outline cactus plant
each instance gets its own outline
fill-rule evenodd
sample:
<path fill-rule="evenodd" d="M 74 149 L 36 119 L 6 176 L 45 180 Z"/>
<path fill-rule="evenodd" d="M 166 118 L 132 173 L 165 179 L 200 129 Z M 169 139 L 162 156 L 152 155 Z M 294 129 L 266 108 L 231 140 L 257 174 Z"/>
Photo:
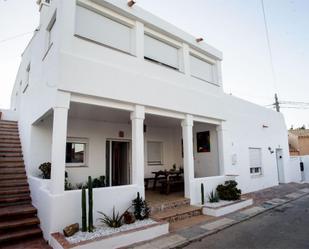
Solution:
<path fill-rule="evenodd" d="M 205 203 L 204 189 L 204 186 L 202 182 L 201 185 L 201 204 L 204 205 Z"/>
<path fill-rule="evenodd" d="M 90 175 L 88 178 L 88 232 L 93 232 L 93 201 L 93 197 L 92 180 Z"/>
<path fill-rule="evenodd" d="M 82 209 L 82 232 L 86 232 L 87 230 L 87 225 L 86 208 L 86 190 L 83 186 L 82 191 L 82 197 L 81 201 Z"/>

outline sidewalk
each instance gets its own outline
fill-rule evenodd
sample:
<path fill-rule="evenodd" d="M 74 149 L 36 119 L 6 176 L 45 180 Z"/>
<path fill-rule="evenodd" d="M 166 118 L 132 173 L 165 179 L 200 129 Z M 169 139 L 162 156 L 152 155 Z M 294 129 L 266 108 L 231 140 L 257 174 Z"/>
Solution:
<path fill-rule="evenodd" d="M 208 222 L 203 222 L 188 228 L 182 229 L 153 240 L 133 245 L 128 248 L 137 249 L 160 249 L 181 247 L 193 241 L 195 241 L 207 236 L 218 232 L 228 227 L 232 226 L 276 207 L 300 198 L 305 195 L 309 194 L 309 184 L 307 183 L 302 184 L 294 183 L 287 184 L 281 184 L 281 185 L 244 195 L 244 197 L 253 198 L 254 204 L 251 206 L 242 210 L 220 217 Z"/>

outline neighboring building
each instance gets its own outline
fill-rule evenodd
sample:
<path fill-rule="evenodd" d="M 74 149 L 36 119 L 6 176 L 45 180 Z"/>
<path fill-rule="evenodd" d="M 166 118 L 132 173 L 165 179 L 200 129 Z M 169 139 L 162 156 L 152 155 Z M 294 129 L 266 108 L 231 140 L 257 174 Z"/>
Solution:
<path fill-rule="evenodd" d="M 300 156 L 309 155 L 309 129 L 297 128 L 299 129 L 290 129 L 288 132 L 289 149 L 291 157 L 292 156 Z"/>
<path fill-rule="evenodd" d="M 207 194 L 219 184 L 238 175 L 236 179 L 244 193 L 270 187 L 290 180 L 286 172 L 289 158 L 286 128 L 283 115 L 224 93 L 221 78 L 222 53 L 204 42 L 197 42 L 195 38 L 137 6 L 128 7 L 126 0 L 55 0 L 41 4 L 40 10 L 41 16 L 39 26 L 23 54 L 12 95 L 12 112 L 3 112 L 3 119 L 17 119 L 33 203 L 38 209 L 44 235 L 47 240 L 52 232 L 61 231 L 64 226 L 80 220 L 80 190 L 64 191 L 65 170 L 68 174 L 68 180 L 73 184 L 85 182 L 90 174 L 92 177 L 107 176 L 109 187 L 94 189 L 94 212 L 96 221 L 98 209 L 109 214 L 114 206 L 121 211 L 129 205 L 138 191 L 144 196 L 144 178 L 153 176 L 152 172 L 172 168 L 173 163 L 184 168 L 184 194 L 194 205 L 200 201 L 200 187 L 203 182 Z M 38 166 L 44 162 L 52 162 L 51 180 L 44 180 L 38 177 L 39 173 Z"/>

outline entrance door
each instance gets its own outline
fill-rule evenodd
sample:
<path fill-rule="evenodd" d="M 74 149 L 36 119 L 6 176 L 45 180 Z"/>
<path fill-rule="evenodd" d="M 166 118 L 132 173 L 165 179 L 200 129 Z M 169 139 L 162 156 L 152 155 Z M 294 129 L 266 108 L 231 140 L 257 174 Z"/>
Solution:
<path fill-rule="evenodd" d="M 276 157 L 277 163 L 278 179 L 279 183 L 284 183 L 284 176 L 283 159 L 283 154 L 282 149 L 276 149 Z"/>
<path fill-rule="evenodd" d="M 130 184 L 131 179 L 130 174 L 131 176 L 130 169 L 130 142 L 126 141 L 107 140 L 106 145 L 106 171 L 107 181 L 107 185 L 112 186 L 126 185 Z"/>

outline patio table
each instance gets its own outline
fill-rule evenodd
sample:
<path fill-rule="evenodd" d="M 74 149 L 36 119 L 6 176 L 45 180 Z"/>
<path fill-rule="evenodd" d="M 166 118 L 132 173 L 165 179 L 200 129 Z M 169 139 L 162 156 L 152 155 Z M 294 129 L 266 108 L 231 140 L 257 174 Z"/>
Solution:
<path fill-rule="evenodd" d="M 165 179 L 165 180 L 169 181 L 171 177 L 174 178 L 179 178 L 182 173 L 183 175 L 183 171 L 179 170 L 163 170 L 165 171 L 160 170 L 160 171 L 153 172 L 151 173 L 155 175 L 154 179 L 153 190 L 157 189 L 156 188 L 157 182 L 159 179 L 159 178 L 163 178 L 161 177 L 162 175 Z"/>

